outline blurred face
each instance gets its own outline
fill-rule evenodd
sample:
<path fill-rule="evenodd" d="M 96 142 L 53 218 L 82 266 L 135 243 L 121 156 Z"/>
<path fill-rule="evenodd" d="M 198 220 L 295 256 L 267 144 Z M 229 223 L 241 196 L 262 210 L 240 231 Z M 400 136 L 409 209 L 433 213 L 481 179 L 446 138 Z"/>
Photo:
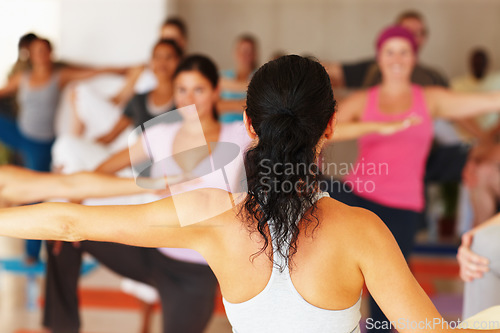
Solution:
<path fill-rule="evenodd" d="M 37 40 L 34 40 L 30 45 L 29 52 L 30 50 L 29 55 L 31 61 L 33 65 L 45 65 L 51 63 L 51 51 L 49 47 L 45 42 Z"/>
<path fill-rule="evenodd" d="M 418 19 L 414 18 L 407 18 L 403 20 L 402 20 L 400 24 L 402 26 L 411 31 L 414 36 L 415 39 L 418 46 L 419 51 L 424 44 L 425 44 L 427 37 L 426 27 L 425 26 L 423 22 Z"/>
<path fill-rule="evenodd" d="M 25 62 L 29 60 L 29 48 L 27 47 L 21 47 L 20 49 L 19 47 L 18 58 L 19 60 Z"/>
<path fill-rule="evenodd" d="M 241 41 L 236 45 L 235 56 L 236 62 L 239 66 L 251 68 L 255 65 L 256 59 L 256 51 L 254 46 L 252 42 L 246 41 Z"/>
<path fill-rule="evenodd" d="M 177 26 L 171 24 L 167 24 L 167 25 L 162 26 L 160 33 L 160 38 L 163 39 L 171 39 L 175 41 L 183 51 L 185 51 L 187 42 L 185 38 Z"/>
<path fill-rule="evenodd" d="M 178 65 L 180 60 L 172 46 L 168 45 L 160 44 L 154 49 L 151 61 L 151 68 L 154 73 L 158 78 L 171 79 Z"/>
<path fill-rule="evenodd" d="M 387 40 L 382 46 L 378 55 L 378 63 L 384 79 L 392 78 L 403 79 L 407 79 L 409 80 L 416 61 L 416 57 L 409 41 L 403 38 L 395 37 Z"/>
<path fill-rule="evenodd" d="M 175 105 L 180 108 L 193 104 L 196 106 L 200 119 L 206 117 L 212 117 L 212 111 L 214 106 L 218 99 L 218 89 L 214 88 L 208 79 L 199 72 L 194 70 L 192 71 L 186 71 L 179 73 L 175 79 L 174 84 L 175 89 L 174 94 Z"/>

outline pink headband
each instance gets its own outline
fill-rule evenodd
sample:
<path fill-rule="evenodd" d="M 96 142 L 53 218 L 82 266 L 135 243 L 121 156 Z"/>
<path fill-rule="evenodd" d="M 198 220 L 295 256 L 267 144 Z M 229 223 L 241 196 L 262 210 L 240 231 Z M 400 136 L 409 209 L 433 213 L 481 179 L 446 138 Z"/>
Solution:
<path fill-rule="evenodd" d="M 394 25 L 396 26 L 391 26 L 384 29 L 379 35 L 376 42 L 376 50 L 378 55 L 382 46 L 385 42 L 391 38 L 396 38 L 394 37 L 402 38 L 406 39 L 411 45 L 414 53 L 417 54 L 418 50 L 418 46 L 414 37 L 412 33 L 407 29 L 398 25 Z"/>

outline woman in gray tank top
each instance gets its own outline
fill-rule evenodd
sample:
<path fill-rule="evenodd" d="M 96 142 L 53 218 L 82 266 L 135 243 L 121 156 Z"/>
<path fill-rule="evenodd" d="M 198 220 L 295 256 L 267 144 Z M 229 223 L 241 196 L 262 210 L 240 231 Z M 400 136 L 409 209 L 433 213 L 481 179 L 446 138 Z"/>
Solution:
<path fill-rule="evenodd" d="M 319 174 L 316 162 L 324 143 L 332 138 L 336 105 L 328 75 L 323 67 L 313 60 L 291 55 L 267 63 L 254 74 L 248 89 L 246 111 L 244 115 L 247 134 L 255 141 L 245 154 L 246 190 L 242 193 L 229 193 L 223 190 L 210 188 L 187 192 L 144 205 L 124 206 L 83 206 L 60 203 L 41 204 L 33 207 L 17 207 L 0 210 L 0 234 L 13 237 L 31 237 L 72 241 L 88 240 L 105 241 L 152 247 L 183 247 L 196 250 L 204 256 L 218 279 L 233 332 L 283 332 L 290 333 L 359 332 L 359 301 L 364 283 L 399 332 L 450 332 L 455 326 L 447 324 L 412 275 L 398 246 L 389 230 L 379 218 L 369 211 L 344 205 L 319 191 Z M 126 184 L 126 180 L 86 174 L 87 181 L 70 189 L 64 193 L 95 195 Z M 0 172 L 0 183 L 8 191 L 10 175 Z M 366 325 L 381 325 L 368 319 Z M 479 332 L 479 330 L 467 329 L 462 332 Z M 34 216 L 40 216 L 40 221 L 34 221 Z"/>
<path fill-rule="evenodd" d="M 18 73 L 12 77 L 4 88 L 0 89 L 0 97 L 17 94 L 19 110 L 16 121 L 4 115 L 0 115 L 0 141 L 7 145 L 11 149 L 20 153 L 25 167 L 38 171 L 50 171 L 51 157 L 51 148 L 55 137 L 54 126 L 55 114 L 59 100 L 61 91 L 70 81 L 88 78 L 100 73 L 109 72 L 122 73 L 125 69 L 93 69 L 65 68 L 57 69 L 52 59 L 52 47 L 50 42 L 45 39 L 37 38 L 29 44 L 30 59 L 32 67 L 30 71 Z M 40 241 L 27 241 L 27 247 L 28 263 L 39 259 Z"/>

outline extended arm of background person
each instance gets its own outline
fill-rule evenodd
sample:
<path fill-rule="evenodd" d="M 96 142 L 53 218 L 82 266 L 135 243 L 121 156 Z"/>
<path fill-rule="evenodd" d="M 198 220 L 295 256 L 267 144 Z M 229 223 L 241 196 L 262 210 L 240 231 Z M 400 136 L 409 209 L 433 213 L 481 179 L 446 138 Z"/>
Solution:
<path fill-rule="evenodd" d="M 110 175 L 88 172 L 82 172 L 68 175 L 51 173 L 37 172 L 19 167 L 9 166 L 0 166 L 0 196 L 5 201 L 12 204 L 24 204 L 59 198 L 63 198 L 71 200 L 82 200 L 90 197 L 97 198 L 126 195 L 140 194 L 149 192 L 151 191 L 137 186 L 133 178 L 121 178 Z"/>
<path fill-rule="evenodd" d="M 113 155 L 105 161 L 98 166 L 95 170 L 97 172 L 111 174 L 113 174 L 127 167 L 130 167 L 132 162 L 136 163 L 140 163 L 147 160 L 148 156 L 144 149 L 143 140 L 137 140 L 134 144 Z"/>
<path fill-rule="evenodd" d="M 86 69 L 66 68 L 62 68 L 60 71 L 60 79 L 59 83 L 62 88 L 71 81 L 87 79 L 97 75 L 106 73 L 111 74 L 124 75 L 129 69 L 125 67 L 119 67 L 115 68 L 109 67 L 104 68 L 90 68 Z"/>
<path fill-rule="evenodd" d="M 6 85 L 1 88 L 0 89 L 0 98 L 12 95 L 16 93 L 18 89 L 22 75 L 22 73 L 20 73 L 13 76 L 7 81 Z"/>
<path fill-rule="evenodd" d="M 484 93 L 466 93 L 454 92 L 444 88 L 438 87 L 425 88 L 426 99 L 429 107 L 434 117 L 438 117 L 445 118 L 450 120 L 467 118 L 489 113 L 497 112 L 500 108 L 500 92 Z"/>
<path fill-rule="evenodd" d="M 128 126 L 132 124 L 132 121 L 126 116 L 122 115 L 119 120 L 115 125 L 110 132 L 98 138 L 96 141 L 103 144 L 108 144 L 114 141 Z"/>
<path fill-rule="evenodd" d="M 131 99 L 135 92 L 135 86 L 137 81 L 145 69 L 146 65 L 141 65 L 139 66 L 133 67 L 128 70 L 126 74 L 126 80 L 124 85 L 120 91 L 116 95 L 112 97 L 111 101 L 116 105 L 123 105 L 127 103 Z"/>
<path fill-rule="evenodd" d="M 471 251 L 471 247 L 474 236 L 481 229 L 495 225 L 500 226 L 500 214 L 497 214 L 485 222 L 474 228 L 466 232 L 462 236 L 462 241 L 457 253 L 457 257 L 460 267 L 460 276 L 464 282 L 469 282 L 477 278 L 481 278 L 489 269 L 489 260 Z"/>
<path fill-rule="evenodd" d="M 356 218 L 350 218 L 349 223 L 359 224 L 359 228 L 353 227 L 358 233 L 359 247 L 357 251 L 357 259 L 367 287 L 373 297 L 390 321 L 406 324 L 400 327 L 396 327 L 398 332 L 405 333 L 428 332 L 451 332 L 452 330 L 447 327 L 443 319 L 429 298 L 413 276 L 392 234 L 382 221 L 371 212 L 363 210 L 363 214 L 358 214 Z M 434 326 L 426 327 L 425 322 L 440 322 Z M 422 327 L 412 327 L 412 323 L 422 323 Z M 460 332 L 480 332 L 473 330 L 464 330 Z M 488 331 L 491 332 L 500 332 L 500 330 Z"/>
<path fill-rule="evenodd" d="M 408 128 L 416 124 L 420 123 L 421 119 L 420 118 L 411 116 L 403 120 L 387 122 L 360 122 L 340 123 L 335 126 L 334 134 L 332 140 L 334 141 L 343 141 L 356 139 L 368 134 L 373 134 L 390 135 Z"/>
<path fill-rule="evenodd" d="M 367 95 L 366 91 L 359 91 L 352 94 L 340 102 L 338 108 L 335 118 L 331 120 L 338 122 L 334 127 L 334 132 L 333 141 L 340 141 L 354 139 L 358 138 L 364 135 L 375 133 L 389 135 L 409 127 L 420 122 L 420 119 L 416 117 L 410 117 L 403 120 L 391 122 L 361 122 L 361 115 L 366 105 L 366 101 Z"/>
<path fill-rule="evenodd" d="M 127 167 L 131 167 L 131 162 L 128 148 L 125 149 L 111 156 L 105 161 L 98 166 L 95 170 L 96 172 L 109 174 L 113 174 Z"/>

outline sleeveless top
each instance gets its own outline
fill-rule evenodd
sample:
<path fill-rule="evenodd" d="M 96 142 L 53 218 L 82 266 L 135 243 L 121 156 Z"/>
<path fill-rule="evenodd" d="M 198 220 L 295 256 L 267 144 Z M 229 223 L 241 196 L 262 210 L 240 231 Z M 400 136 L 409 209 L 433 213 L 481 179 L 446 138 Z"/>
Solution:
<path fill-rule="evenodd" d="M 346 333 L 360 333 L 359 323 L 361 318 L 360 308 L 361 304 L 361 296 L 353 306 L 342 310 L 328 310 L 317 307 L 307 302 L 296 290 L 291 279 L 288 266 L 284 263 L 284 259 L 275 252 L 273 256 L 274 263 L 270 279 L 263 291 L 251 299 L 241 303 L 231 303 L 222 298 L 228 319 L 232 326 L 234 333 L 274 333 L 278 332 L 295 333 L 323 333 L 327 332 Z M 274 248 L 276 247 L 273 235 L 272 221 L 269 225 Z M 328 196 L 327 192 L 318 193 L 317 200 Z M 280 265 L 286 268 L 281 273 L 279 268 Z"/>
<path fill-rule="evenodd" d="M 412 106 L 404 112 L 396 114 L 384 114 L 378 109 L 379 91 L 378 86 L 369 89 L 367 104 L 361 120 L 371 122 L 395 121 L 404 119 L 411 115 L 415 115 L 421 118 L 421 123 L 391 135 L 371 134 L 363 136 L 359 141 L 359 152 L 357 160 L 348 176 L 344 180 L 352 189 L 355 194 L 363 198 L 379 204 L 395 208 L 417 211 L 422 211 L 424 207 L 424 179 L 425 167 L 433 136 L 433 126 L 431 117 L 425 101 L 422 88 L 417 85 L 412 85 Z"/>
<path fill-rule="evenodd" d="M 23 135 L 30 139 L 43 142 L 49 142 L 55 138 L 54 122 L 56 110 L 58 105 L 60 96 L 59 77 L 59 72 L 53 73 L 47 83 L 38 87 L 30 87 L 30 77 L 31 73 L 27 72 L 22 76 L 18 93 L 18 102 L 19 106 L 18 125 L 20 130 Z"/>
<path fill-rule="evenodd" d="M 226 177 L 225 181 L 221 181 L 218 172 L 211 172 L 207 174 L 207 170 L 212 170 L 212 165 L 214 161 L 226 159 L 227 149 L 224 145 L 218 145 L 212 153 L 210 158 L 206 158 L 199 162 L 191 173 L 198 177 L 198 181 L 190 188 L 219 188 L 224 190 L 228 190 L 226 183 L 231 184 L 236 183 L 241 176 L 239 172 L 243 167 L 243 160 L 242 158 L 236 158 L 231 162 L 223 166 L 226 171 Z M 173 143 L 182 125 L 181 121 L 174 123 L 164 123 L 155 125 L 146 130 L 149 141 L 163 143 L 158 145 L 149 145 L 150 153 L 154 160 L 158 161 L 168 156 L 172 156 Z M 229 142 L 237 145 L 241 153 L 240 157 L 249 146 L 251 141 L 246 132 L 243 122 L 234 122 L 227 124 L 221 124 L 220 134 L 218 140 L 219 143 Z M 181 261 L 207 265 L 206 261 L 201 254 L 194 250 L 182 248 L 159 248 L 160 252 L 169 257 Z M 182 174 L 184 172 L 174 159 L 164 159 L 165 163 L 159 163 L 151 168 L 151 176 L 154 178 L 165 174 L 172 175 Z"/>
<path fill-rule="evenodd" d="M 246 91 L 236 91 L 222 90 L 220 93 L 220 98 L 223 100 L 242 100 L 246 99 Z M 221 77 L 227 78 L 230 79 L 236 79 L 236 71 L 231 69 L 227 70 L 225 70 L 221 72 Z M 253 75 L 256 71 L 252 72 L 248 79 L 250 80 Z"/>

